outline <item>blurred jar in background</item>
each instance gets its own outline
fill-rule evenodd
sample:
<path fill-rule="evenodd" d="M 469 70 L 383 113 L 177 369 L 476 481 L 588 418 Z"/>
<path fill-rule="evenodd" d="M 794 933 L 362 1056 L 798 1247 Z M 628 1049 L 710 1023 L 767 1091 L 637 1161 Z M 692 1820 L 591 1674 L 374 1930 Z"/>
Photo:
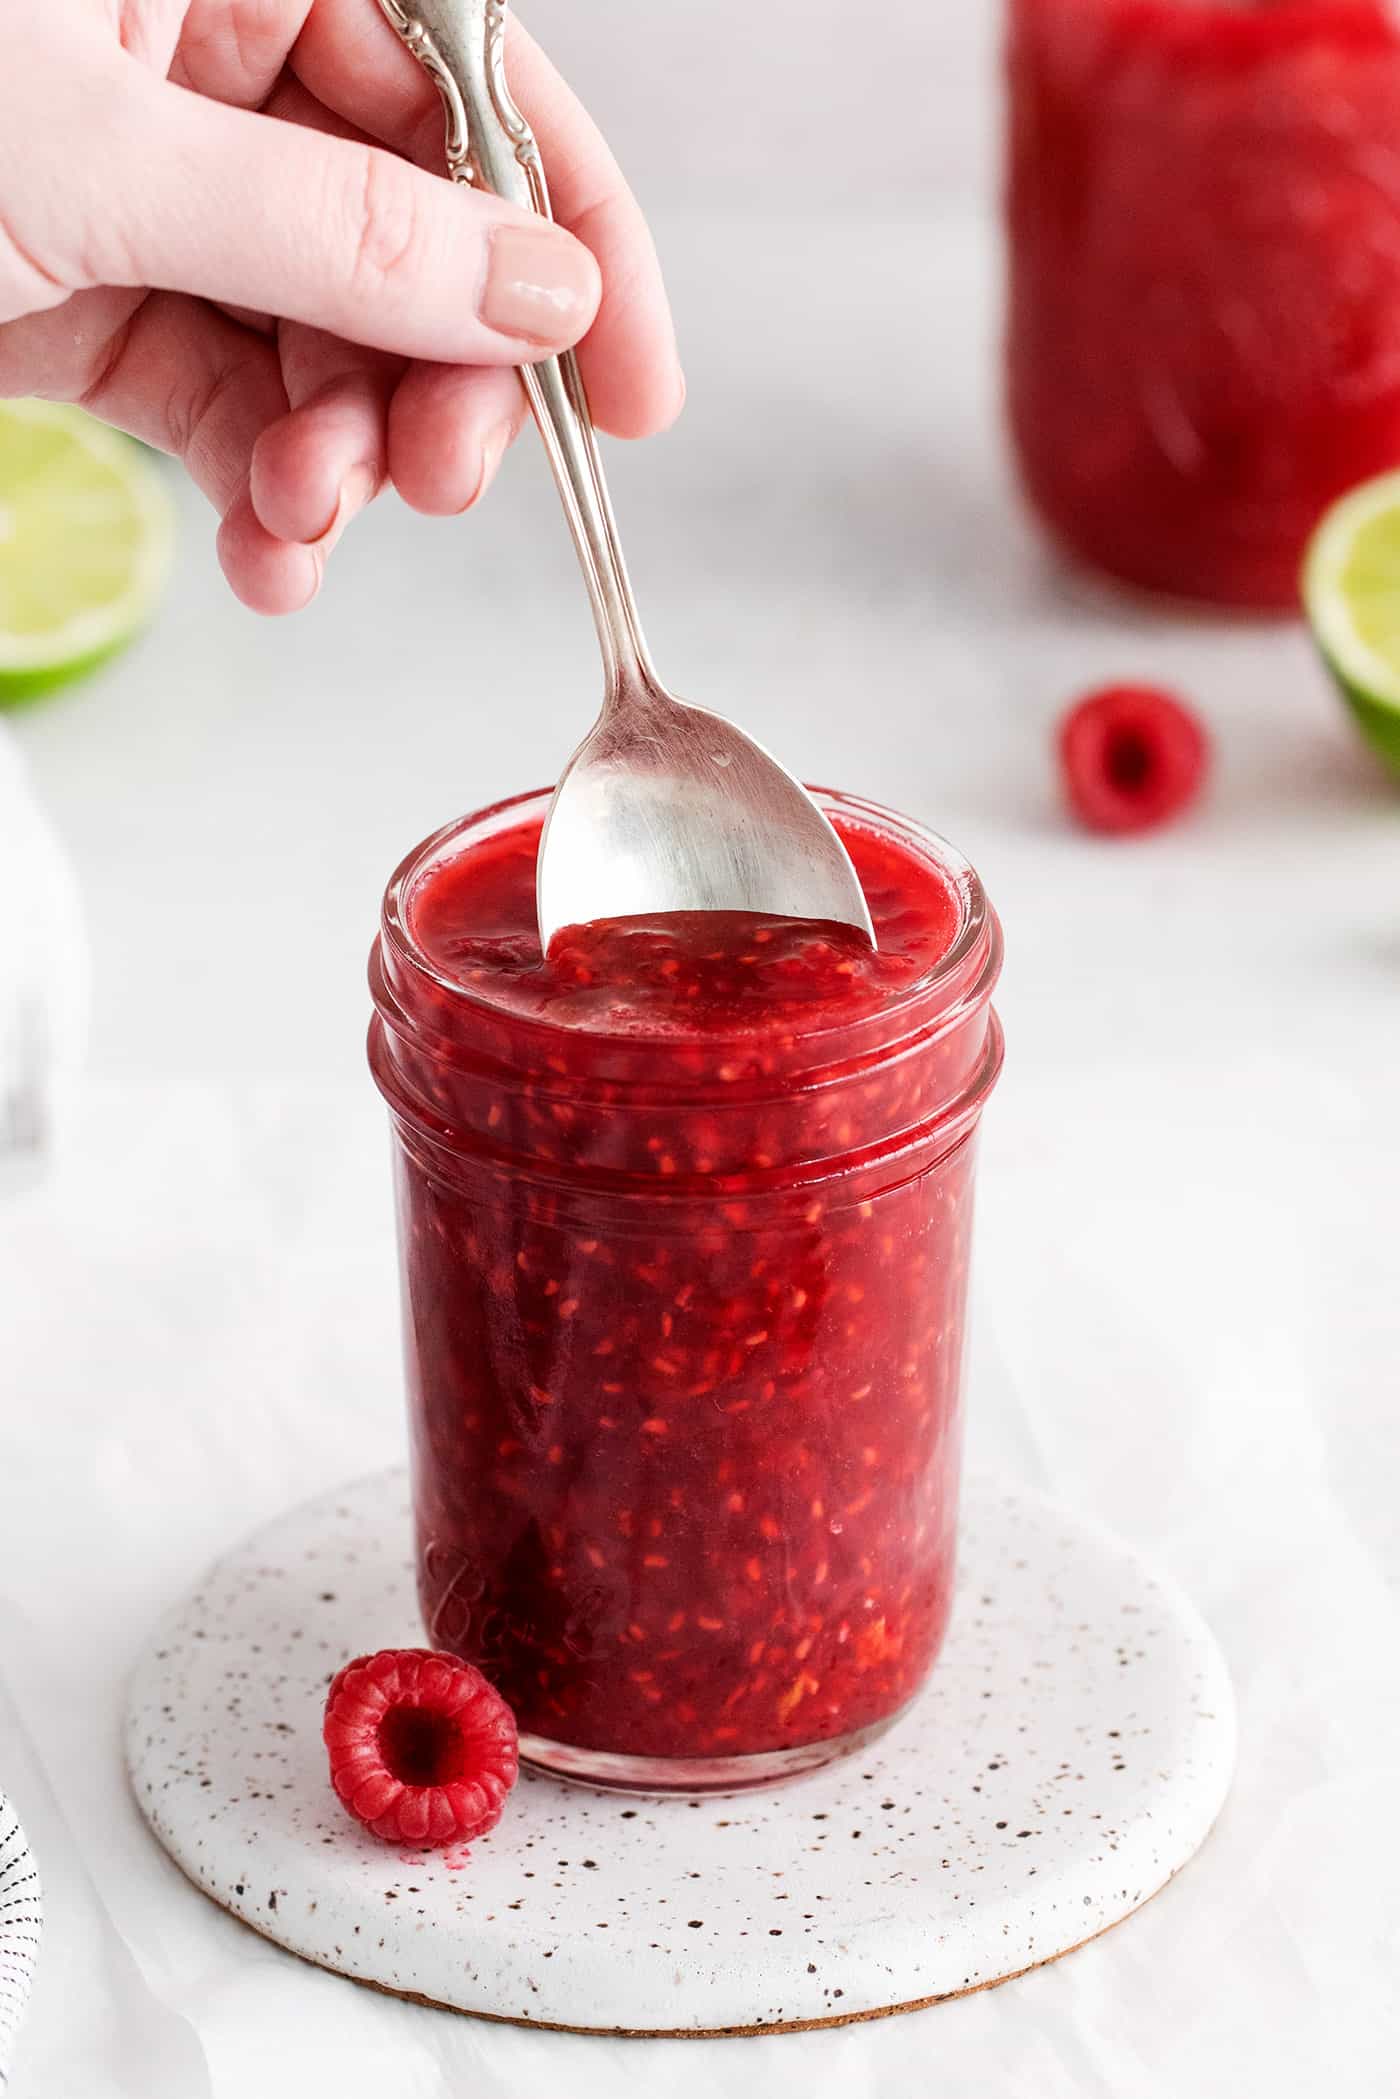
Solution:
<path fill-rule="evenodd" d="M 1373 0 L 1009 0 L 1009 412 L 1024 485 L 1045 522 L 1069 550 L 1134 585 L 1244 607 L 1293 606 L 1301 548 L 1324 507 L 1350 484 L 1400 462 L 1400 18 Z"/>

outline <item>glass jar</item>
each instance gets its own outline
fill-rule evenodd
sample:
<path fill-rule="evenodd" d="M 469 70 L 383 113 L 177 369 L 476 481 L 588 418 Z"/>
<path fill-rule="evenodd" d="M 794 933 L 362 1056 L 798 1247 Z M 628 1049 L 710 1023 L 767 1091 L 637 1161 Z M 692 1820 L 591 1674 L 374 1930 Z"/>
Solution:
<path fill-rule="evenodd" d="M 1001 1034 L 989 1002 L 1000 964 L 1000 931 L 975 872 L 946 845 L 910 821 L 840 794 L 820 798 L 840 828 L 873 836 L 948 896 L 949 945 L 912 983 L 850 1021 L 830 1012 L 795 1031 L 738 1038 L 578 1029 L 506 1009 L 486 972 L 471 986 L 441 970 L 415 933 L 413 897 L 451 862 L 544 817 L 545 794 L 505 803 L 450 827 L 410 854 L 390 882 L 372 965 L 371 1063 L 394 1123 L 420 1598 L 429 1640 L 483 1667 L 515 1709 L 525 1758 L 557 1773 L 644 1791 L 734 1789 L 809 1769 L 883 1730 L 920 1687 L 941 1642 L 951 1602 L 959 1468 L 961 1367 L 976 1124 L 1001 1062 Z"/>
<path fill-rule="evenodd" d="M 1400 23 L 1381 0 L 1009 0 L 1009 414 L 1025 488 L 1043 519 L 1069 550 L 1132 584 L 1238 607 L 1293 608 L 1303 545 L 1324 509 L 1352 483 L 1400 463 L 1400 161 Z"/>

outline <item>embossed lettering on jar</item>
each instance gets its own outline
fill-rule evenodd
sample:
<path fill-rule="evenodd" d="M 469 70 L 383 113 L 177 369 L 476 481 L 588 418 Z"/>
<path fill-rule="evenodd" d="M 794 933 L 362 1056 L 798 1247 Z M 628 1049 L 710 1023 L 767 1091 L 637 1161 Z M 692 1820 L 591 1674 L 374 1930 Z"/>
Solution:
<path fill-rule="evenodd" d="M 696 914 L 573 930 L 543 962 L 533 922 L 533 864 L 547 797 L 523 797 L 448 828 L 409 856 L 391 882 L 372 964 L 371 1062 L 395 1125 L 420 1593 L 429 1638 L 485 1669 L 516 1709 L 525 1756 L 552 1769 L 620 1785 L 691 1790 L 759 1783 L 823 1762 L 889 1723 L 924 1681 L 950 1611 L 956 1529 L 961 1373 L 976 1124 L 1002 1055 L 990 999 L 1000 962 L 1000 932 L 974 871 L 933 834 L 877 806 L 832 794 L 821 799 L 850 847 L 878 928 L 876 954 L 850 929 L 735 914 Z"/>

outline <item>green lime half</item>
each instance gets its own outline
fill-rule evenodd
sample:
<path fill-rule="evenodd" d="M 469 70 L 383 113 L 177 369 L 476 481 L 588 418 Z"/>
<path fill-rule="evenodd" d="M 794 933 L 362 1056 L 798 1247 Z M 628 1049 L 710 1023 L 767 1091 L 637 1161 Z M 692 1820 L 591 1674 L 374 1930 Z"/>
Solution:
<path fill-rule="evenodd" d="M 139 631 L 153 611 L 167 573 L 173 534 L 171 501 L 156 469 L 138 446 L 74 408 L 36 400 L 0 401 L 0 706 L 9 705 L 71 679 L 117 651 Z"/>
<path fill-rule="evenodd" d="M 1332 507 L 1316 529 L 1305 556 L 1302 578 L 1303 607 L 1322 656 L 1374 751 L 1400 775 L 1400 472 L 1392 472 L 1360 485 Z"/>

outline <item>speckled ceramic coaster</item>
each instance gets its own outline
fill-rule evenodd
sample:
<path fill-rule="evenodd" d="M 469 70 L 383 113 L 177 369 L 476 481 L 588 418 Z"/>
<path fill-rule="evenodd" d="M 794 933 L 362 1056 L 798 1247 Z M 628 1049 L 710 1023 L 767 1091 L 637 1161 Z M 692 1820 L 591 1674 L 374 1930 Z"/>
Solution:
<path fill-rule="evenodd" d="M 0 2088 L 5 2085 L 12 2045 L 30 1992 L 42 1934 L 42 1901 L 38 1869 L 12 1805 L 0 1792 Z"/>
<path fill-rule="evenodd" d="M 464 1853 L 405 1855 L 364 1835 L 330 1792 L 318 1726 L 327 1677 L 353 1653 L 420 1641 L 409 1562 L 406 1481 L 391 1473 L 294 1510 L 224 1559 L 163 1627 L 132 1680 L 126 1745 L 135 1793 L 157 1837 L 200 1889 L 257 1930 L 303 1957 L 370 1984 L 455 2009 L 524 2023 L 628 2034 L 744 2032 L 834 2023 L 910 2008 L 996 1983 L 1063 1954 L 1130 1915 L 1190 1859 L 1209 1831 L 1227 1790 L 1235 1743 L 1231 1692 L 1219 1651 L 1190 1603 L 1118 1541 L 1024 1491 L 973 1482 L 967 1494 L 959 1603 L 932 1686 L 896 1728 L 859 1756 L 776 1790 L 701 1800 L 632 1799 L 525 1774 L 497 1831 Z"/>

